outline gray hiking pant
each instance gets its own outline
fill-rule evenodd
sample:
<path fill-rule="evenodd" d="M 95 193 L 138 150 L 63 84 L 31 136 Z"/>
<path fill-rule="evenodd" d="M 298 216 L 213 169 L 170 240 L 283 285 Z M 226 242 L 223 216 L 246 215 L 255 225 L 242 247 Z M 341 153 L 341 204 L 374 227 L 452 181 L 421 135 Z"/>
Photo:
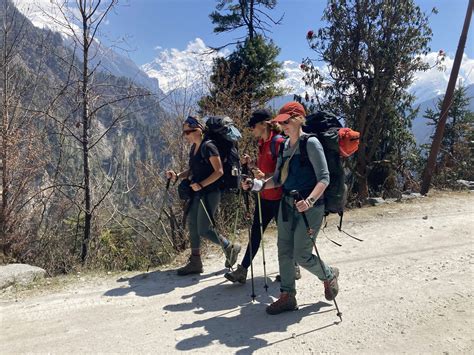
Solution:
<path fill-rule="evenodd" d="M 204 237 L 208 239 L 212 242 L 220 245 L 219 236 L 212 227 L 211 223 L 201 203 L 200 199 L 202 199 L 205 204 L 207 211 L 211 217 L 214 217 L 221 199 L 221 193 L 219 189 L 206 193 L 206 196 L 201 196 L 198 194 L 194 194 L 188 211 L 187 220 L 190 235 L 191 249 L 199 249 L 201 241 L 200 237 Z"/>
<path fill-rule="evenodd" d="M 310 272 L 318 277 L 321 281 L 325 281 L 325 276 L 320 264 L 322 263 L 330 280 L 333 277 L 331 269 L 323 262 L 318 259 L 313 253 L 313 245 L 302 216 L 294 206 L 294 199 L 285 195 L 282 199 L 282 204 L 279 211 L 277 227 L 278 229 L 278 250 L 279 268 L 281 279 L 281 292 L 296 293 L 295 282 L 295 262 Z M 324 205 L 319 205 L 311 208 L 305 212 L 310 226 L 314 232 L 312 237 L 315 239 L 321 227 L 324 215 Z"/>

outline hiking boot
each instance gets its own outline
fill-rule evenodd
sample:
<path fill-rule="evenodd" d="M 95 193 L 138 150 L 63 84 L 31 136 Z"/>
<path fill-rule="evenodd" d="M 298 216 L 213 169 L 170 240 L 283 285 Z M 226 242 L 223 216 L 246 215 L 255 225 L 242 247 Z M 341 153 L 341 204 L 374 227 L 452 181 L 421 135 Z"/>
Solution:
<path fill-rule="evenodd" d="M 328 301 L 331 301 L 335 299 L 338 293 L 339 289 L 338 283 L 337 279 L 339 275 L 339 269 L 335 267 L 331 267 L 331 268 L 333 275 L 333 279 L 324 281 L 325 297 Z"/>
<path fill-rule="evenodd" d="M 240 244 L 236 243 L 230 243 L 224 250 L 225 256 L 226 256 L 225 267 L 227 268 L 231 268 L 236 262 L 238 257 L 239 251 L 240 253 L 241 248 Z"/>
<path fill-rule="evenodd" d="M 297 303 L 296 301 L 295 294 L 291 294 L 287 292 L 282 292 L 280 295 L 279 299 L 275 301 L 266 308 L 266 312 L 271 315 L 274 315 L 282 313 L 288 311 L 294 311 L 298 309 Z"/>
<path fill-rule="evenodd" d="M 177 272 L 178 275 L 181 276 L 192 274 L 198 274 L 203 272 L 203 265 L 200 256 L 192 255 L 189 258 L 188 263 L 184 266 L 178 269 Z"/>
<path fill-rule="evenodd" d="M 244 284 L 246 283 L 247 275 L 247 269 L 241 266 L 242 265 L 237 265 L 237 269 L 235 271 L 226 273 L 224 276 L 226 279 L 234 283 L 237 282 Z"/>
<path fill-rule="evenodd" d="M 300 268 L 298 264 L 295 264 L 295 280 L 297 280 L 301 279 L 301 273 Z M 278 273 L 278 275 L 276 275 L 275 280 L 277 282 L 281 282 L 281 277 Z"/>

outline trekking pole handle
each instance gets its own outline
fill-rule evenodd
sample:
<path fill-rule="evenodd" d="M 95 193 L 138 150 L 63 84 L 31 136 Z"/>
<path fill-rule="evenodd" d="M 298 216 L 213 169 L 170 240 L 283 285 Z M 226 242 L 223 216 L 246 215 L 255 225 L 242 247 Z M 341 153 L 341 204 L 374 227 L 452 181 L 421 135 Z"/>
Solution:
<path fill-rule="evenodd" d="M 290 196 L 292 196 L 294 198 L 295 202 L 299 202 L 299 201 L 303 200 L 303 199 L 300 193 L 296 190 L 292 190 L 291 192 L 290 190 Z M 305 213 L 306 212 L 301 212 L 305 225 L 309 234 L 311 235 L 313 231 L 309 224 L 307 217 Z"/>
<path fill-rule="evenodd" d="M 168 190 L 171 182 L 171 178 L 167 178 L 166 187 L 167 191 Z"/>

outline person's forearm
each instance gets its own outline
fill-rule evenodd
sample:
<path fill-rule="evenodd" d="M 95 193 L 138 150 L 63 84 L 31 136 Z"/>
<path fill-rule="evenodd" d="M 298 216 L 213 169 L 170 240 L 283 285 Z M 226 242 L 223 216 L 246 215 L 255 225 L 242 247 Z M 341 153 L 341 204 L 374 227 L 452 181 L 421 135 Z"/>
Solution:
<path fill-rule="evenodd" d="M 190 169 L 186 169 L 188 170 L 185 170 L 177 174 L 177 179 L 181 178 L 184 179 L 188 178 L 190 173 Z"/>
<path fill-rule="evenodd" d="M 314 200 L 318 200 L 323 194 L 328 185 L 324 184 L 326 183 L 318 182 L 315 187 L 312 191 L 308 197 L 309 198 L 313 198 Z"/>
<path fill-rule="evenodd" d="M 281 186 L 281 184 L 275 182 L 275 179 L 274 181 L 273 176 L 272 176 L 267 179 L 264 179 L 265 183 L 264 181 L 263 189 L 267 189 L 276 188 Z"/>
<path fill-rule="evenodd" d="M 196 182 L 198 183 L 203 187 L 210 185 L 215 182 L 224 175 L 222 171 L 214 171 L 209 177 L 201 181 L 202 182 Z"/>

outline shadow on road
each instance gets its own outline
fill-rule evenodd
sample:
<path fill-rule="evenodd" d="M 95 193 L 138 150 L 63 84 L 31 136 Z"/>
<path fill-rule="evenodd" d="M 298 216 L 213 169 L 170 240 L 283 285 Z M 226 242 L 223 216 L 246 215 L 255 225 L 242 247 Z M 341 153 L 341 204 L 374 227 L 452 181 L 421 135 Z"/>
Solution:
<path fill-rule="evenodd" d="M 205 274 L 184 276 L 185 277 L 178 277 L 175 270 L 170 270 L 160 271 L 154 271 L 140 274 L 127 278 L 121 278 L 116 281 L 123 284 L 122 286 L 109 290 L 103 294 L 104 296 L 115 297 L 124 296 L 133 292 L 136 296 L 143 297 L 150 297 L 162 294 L 166 294 L 179 288 L 185 288 L 200 283 L 204 283 L 207 281 L 214 280 L 221 277 L 222 271 Z"/>
<path fill-rule="evenodd" d="M 272 316 L 266 314 L 265 307 L 279 295 L 279 283 L 273 281 L 268 278 L 268 294 L 264 288 L 264 277 L 258 277 L 254 279 L 255 284 L 256 302 L 251 301 L 251 284 L 249 279 L 245 285 L 237 284 L 231 284 L 224 279 L 222 271 L 205 274 L 177 277 L 175 269 L 166 271 L 155 271 L 117 280 L 122 286 L 107 291 L 104 295 L 111 297 L 119 297 L 131 294 L 141 297 L 149 297 L 172 292 L 180 288 L 184 289 L 199 283 L 201 288 L 196 292 L 182 295 L 177 299 L 177 303 L 163 306 L 163 310 L 170 312 L 192 312 L 200 318 L 204 318 L 187 324 L 183 324 L 174 330 L 179 340 L 176 345 L 176 350 L 199 350 L 218 342 L 230 348 L 242 348 L 237 353 L 250 353 L 256 350 L 289 340 L 304 334 L 294 335 L 287 333 L 288 327 L 300 322 L 303 318 L 327 312 L 335 312 L 332 308 L 332 304 L 322 302 L 306 305 L 301 305 L 298 311 Z M 282 333 L 285 337 L 271 343 L 258 336 L 271 333 Z M 335 322 L 330 324 L 317 327 L 304 333 L 315 332 L 339 323 Z M 211 317 L 205 318 L 211 313 L 220 313 Z M 188 333 L 199 334 L 186 337 Z M 180 294 L 187 291 L 180 290 Z"/>
<path fill-rule="evenodd" d="M 335 312 L 332 308 L 332 304 L 323 302 L 307 305 L 302 305 L 298 311 L 290 312 L 276 316 L 266 315 L 265 308 L 272 300 L 271 296 L 276 297 L 279 293 L 279 284 L 274 282 L 269 284 L 269 291 L 267 295 L 263 288 L 263 278 L 256 278 L 255 282 L 258 295 L 256 302 L 252 303 L 250 298 L 251 288 L 249 282 L 244 286 L 240 286 L 221 283 L 203 288 L 196 293 L 182 296 L 182 302 L 166 306 L 162 309 L 172 312 L 192 312 L 196 314 L 205 315 L 209 312 L 224 312 L 216 316 L 182 325 L 175 330 L 180 339 L 179 332 L 194 329 L 201 334 L 189 337 L 179 341 L 176 345 L 176 350 L 196 350 L 203 349 L 216 342 L 223 344 L 230 348 L 243 348 L 237 353 L 250 353 L 256 350 L 294 338 L 286 334 L 285 338 L 272 343 L 258 337 L 260 335 L 271 333 L 286 333 L 289 326 L 299 322 L 306 317 L 327 312 Z M 315 332 L 339 323 L 335 322 L 309 331 Z"/>

